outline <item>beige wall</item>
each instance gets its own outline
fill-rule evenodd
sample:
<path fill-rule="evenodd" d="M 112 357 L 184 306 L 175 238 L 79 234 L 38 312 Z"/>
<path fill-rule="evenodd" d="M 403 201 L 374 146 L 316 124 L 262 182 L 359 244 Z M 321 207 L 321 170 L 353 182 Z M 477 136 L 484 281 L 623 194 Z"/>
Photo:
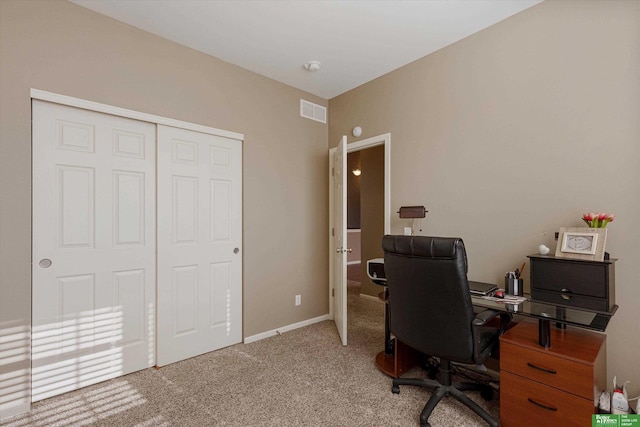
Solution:
<path fill-rule="evenodd" d="M 360 150 L 347 154 L 347 227 L 353 229 L 360 229 L 360 210 L 361 206 L 360 195 L 361 177 L 356 177 L 351 171 L 356 168 L 361 168 L 360 155 Z"/>
<path fill-rule="evenodd" d="M 243 154 L 244 178 L 244 336 L 249 336 L 328 313 L 327 197 L 327 126 L 299 117 L 299 98 L 326 105 L 324 100 L 141 31 L 67 2 L 58 0 L 28 1 L 0 0 L 0 335 L 18 340 L 18 350 L 27 353 L 30 345 L 20 334 L 28 330 L 30 324 L 31 174 L 30 87 L 245 134 Z M 10 359 L 0 359 L 0 374 L 21 378 L 19 394 L 28 392 L 28 354 Z M 0 384 L 0 402 L 10 399 L 0 412 L 0 417 L 9 413 L 12 405 L 28 402 L 28 396 L 6 395 L 7 388 Z M 294 307 L 295 294 L 302 294 L 302 306 Z M 0 350 L 13 348 L 14 343 L 0 344 Z"/>
<path fill-rule="evenodd" d="M 582 226 L 580 215 L 586 211 L 608 211 L 618 215 L 608 230 L 607 250 L 616 258 L 616 297 L 620 308 L 607 329 L 608 379 L 631 380 L 630 395 L 640 394 L 640 344 L 636 330 L 640 322 L 640 283 L 636 273 L 640 250 L 640 234 L 636 220 L 640 217 L 640 1 L 564 1 L 548 0 L 468 38 L 331 100 L 329 145 L 356 125 L 363 127 L 364 137 L 391 132 L 391 209 L 394 213 L 400 205 L 424 203 L 429 211 L 420 234 L 463 237 L 469 253 L 470 278 L 501 283 L 504 273 L 520 265 L 542 242 L 555 249 L 553 234 L 562 226 Z M 392 232 L 401 234 L 403 225 L 396 215 L 392 215 Z"/>

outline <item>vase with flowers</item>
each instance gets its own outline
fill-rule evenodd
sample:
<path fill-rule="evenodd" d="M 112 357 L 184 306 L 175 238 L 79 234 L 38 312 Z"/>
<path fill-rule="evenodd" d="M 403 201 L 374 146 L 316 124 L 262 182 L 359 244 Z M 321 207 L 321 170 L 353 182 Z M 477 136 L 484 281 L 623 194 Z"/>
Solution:
<path fill-rule="evenodd" d="M 608 223 L 613 221 L 615 217 L 613 214 L 607 213 L 584 213 L 582 219 L 588 226 L 590 228 L 605 228 Z"/>

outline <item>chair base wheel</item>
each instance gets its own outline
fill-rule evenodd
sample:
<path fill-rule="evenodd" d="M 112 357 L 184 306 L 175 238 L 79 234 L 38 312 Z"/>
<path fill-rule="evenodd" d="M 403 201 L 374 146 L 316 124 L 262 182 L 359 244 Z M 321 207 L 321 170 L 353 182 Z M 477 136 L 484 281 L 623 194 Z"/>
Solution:
<path fill-rule="evenodd" d="M 399 386 L 394 385 L 393 387 L 392 385 L 392 393 L 397 394 L 401 393 L 400 392 Z"/>

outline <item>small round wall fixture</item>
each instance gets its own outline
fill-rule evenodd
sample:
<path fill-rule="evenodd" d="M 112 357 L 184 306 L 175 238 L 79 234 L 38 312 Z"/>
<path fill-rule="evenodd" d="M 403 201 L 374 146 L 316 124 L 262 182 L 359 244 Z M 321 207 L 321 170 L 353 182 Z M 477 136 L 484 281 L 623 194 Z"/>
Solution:
<path fill-rule="evenodd" d="M 361 136 L 362 132 L 362 128 L 359 126 L 357 126 L 353 128 L 352 132 L 353 136 L 357 137 Z"/>
<path fill-rule="evenodd" d="M 321 65 L 322 64 L 318 61 L 313 60 L 304 64 L 304 68 L 309 71 L 312 72 L 314 72 L 320 69 Z"/>
<path fill-rule="evenodd" d="M 360 176 L 362 172 L 359 168 L 355 168 L 357 169 L 353 169 L 352 172 L 355 176 Z"/>

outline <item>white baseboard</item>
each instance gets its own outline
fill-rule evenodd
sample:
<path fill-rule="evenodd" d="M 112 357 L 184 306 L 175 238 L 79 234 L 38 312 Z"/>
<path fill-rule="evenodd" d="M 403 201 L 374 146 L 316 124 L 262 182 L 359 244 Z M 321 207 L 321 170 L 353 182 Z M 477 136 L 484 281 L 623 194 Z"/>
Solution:
<path fill-rule="evenodd" d="M 257 341 L 277 335 L 286 332 L 310 325 L 330 319 L 330 314 L 325 315 L 292 324 L 275 329 L 247 337 L 244 338 L 243 342 L 246 344 Z"/>
<path fill-rule="evenodd" d="M 361 298 L 381 303 L 384 301 L 381 301 L 379 297 L 361 293 L 359 294 L 360 298 Z"/>
<path fill-rule="evenodd" d="M 24 399 L 20 399 L 18 403 L 8 403 L 0 404 L 0 420 L 24 413 L 25 414 L 30 411 L 30 403 Z M 29 387 L 32 385 L 29 381 Z"/>

